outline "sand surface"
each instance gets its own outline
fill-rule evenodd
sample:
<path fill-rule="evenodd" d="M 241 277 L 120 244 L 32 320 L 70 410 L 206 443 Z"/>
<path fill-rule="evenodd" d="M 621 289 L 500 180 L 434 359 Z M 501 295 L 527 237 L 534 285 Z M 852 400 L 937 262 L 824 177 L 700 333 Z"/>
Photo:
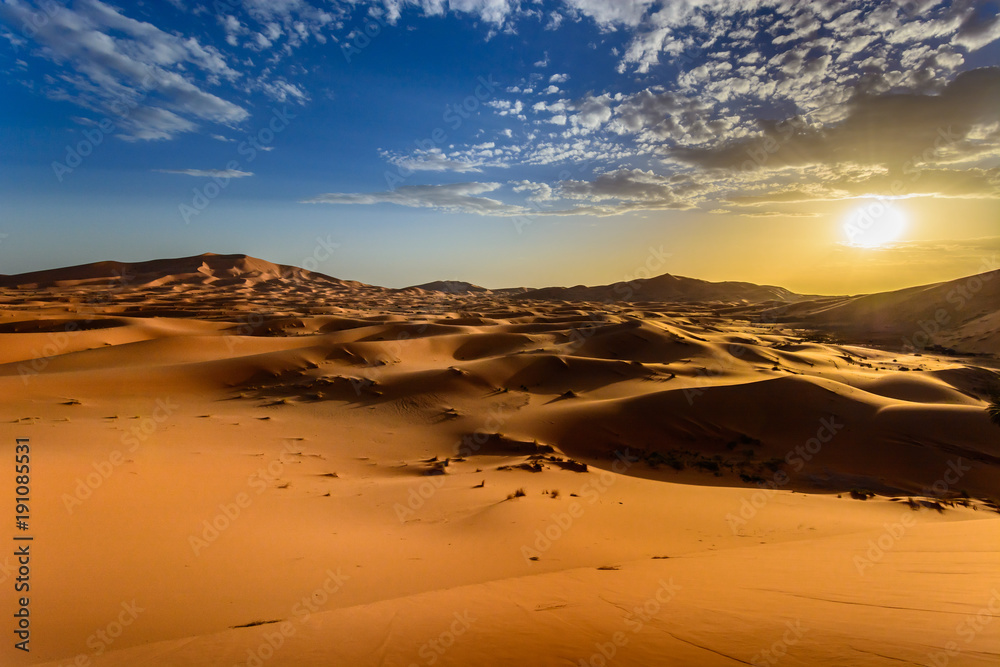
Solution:
<path fill-rule="evenodd" d="M 988 420 L 983 399 L 997 377 L 994 338 L 984 335 L 974 356 L 904 353 L 839 336 L 838 342 L 766 317 L 767 306 L 510 300 L 485 291 L 456 295 L 426 289 L 388 290 L 297 272 L 256 259 L 239 265 L 211 260 L 153 267 L 121 284 L 98 274 L 39 274 L 0 293 L 0 438 L 12 458 L 15 438 L 30 438 L 32 455 L 31 653 L 12 648 L 15 560 L 10 548 L 0 559 L 5 644 L 0 651 L 2 665 L 895 665 L 996 665 L 1000 658 L 1000 430 Z M 0 498 L 14 498 L 14 478 L 9 466 L 0 478 Z"/>

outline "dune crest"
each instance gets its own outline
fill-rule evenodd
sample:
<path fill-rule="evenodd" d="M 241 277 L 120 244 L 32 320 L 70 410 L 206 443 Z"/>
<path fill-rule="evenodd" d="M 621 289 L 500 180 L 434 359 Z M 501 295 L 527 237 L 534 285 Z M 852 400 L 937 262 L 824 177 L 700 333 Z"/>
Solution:
<path fill-rule="evenodd" d="M 850 664 L 929 664 L 956 637 L 956 626 L 991 605 L 991 583 L 1000 580 L 997 533 L 1000 522 L 1000 431 L 987 415 L 987 400 L 1000 383 L 996 356 L 939 349 L 900 350 L 880 313 L 894 308 L 921 319 L 954 285 L 867 297 L 807 299 L 765 288 L 700 283 L 685 299 L 632 302 L 527 298 L 525 290 L 385 289 L 239 255 L 202 256 L 131 264 L 109 262 L 4 278 L 0 283 L 0 422 L 10 437 L 28 437 L 36 448 L 38 537 L 48 548 L 37 567 L 37 653 L 11 664 L 167 665 L 603 664 L 613 646 L 616 665 L 762 664 L 764 652 L 783 647 L 789 664 L 823 664 L 851 645 Z M 1000 624 L 983 630 L 955 664 L 993 664 L 1000 655 Z M 989 335 L 971 338 L 989 303 L 971 300 L 946 335 L 992 349 Z M 143 611 L 97 656 L 93 635 L 121 613 L 123 604 Z"/>

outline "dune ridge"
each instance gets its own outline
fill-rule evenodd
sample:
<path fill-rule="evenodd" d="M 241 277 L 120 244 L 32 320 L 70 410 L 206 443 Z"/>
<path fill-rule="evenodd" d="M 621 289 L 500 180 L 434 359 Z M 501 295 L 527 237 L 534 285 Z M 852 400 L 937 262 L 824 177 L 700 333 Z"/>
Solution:
<path fill-rule="evenodd" d="M 10 663 L 62 665 L 80 659 L 110 665 L 540 664 L 599 665 L 613 649 L 617 665 L 766 664 L 765 651 L 784 648 L 783 664 L 929 664 L 943 654 L 956 664 L 992 665 L 1000 654 L 1000 625 L 985 626 L 953 657 L 946 652 L 960 625 L 989 607 L 1000 573 L 1000 431 L 988 418 L 985 401 L 1000 382 L 996 356 L 939 349 L 905 350 L 871 342 L 876 330 L 839 328 L 855 307 L 873 313 L 891 306 L 924 317 L 928 298 L 948 300 L 948 284 L 891 296 L 794 301 L 778 312 L 773 298 L 750 304 L 744 290 L 707 301 L 610 302 L 511 298 L 489 291 L 394 290 L 355 283 L 237 255 L 210 255 L 129 266 L 111 264 L 6 279 L 0 290 L 0 429 L 9 437 L 29 437 L 37 448 L 39 536 L 49 545 L 37 568 L 37 653 Z M 94 648 L 94 634 L 132 602 L 144 611 L 113 643 Z M 790 627 L 804 630 L 782 646 Z"/>

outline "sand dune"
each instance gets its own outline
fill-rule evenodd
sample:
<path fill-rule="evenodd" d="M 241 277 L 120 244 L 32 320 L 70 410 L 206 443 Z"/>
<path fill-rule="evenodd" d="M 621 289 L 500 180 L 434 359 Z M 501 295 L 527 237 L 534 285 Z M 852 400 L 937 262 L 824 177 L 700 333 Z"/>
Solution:
<path fill-rule="evenodd" d="M 1000 655 L 1000 625 L 983 622 L 1000 611 L 1000 430 L 987 418 L 985 398 L 1000 381 L 996 357 L 865 345 L 891 332 L 884 311 L 922 317 L 950 284 L 874 297 L 795 301 L 788 322 L 769 317 L 776 292 L 750 304 L 746 287 L 712 287 L 709 303 L 517 300 L 481 291 L 391 290 L 344 281 L 239 255 L 208 255 L 126 266 L 112 263 L 5 278 L 0 309 L 0 427 L 6 438 L 30 437 L 35 453 L 34 649 L 29 657 L 4 648 L 3 664 L 237 665 L 600 665 L 849 664 L 994 665 Z M 990 318 L 986 301 L 971 300 L 949 335 L 966 337 Z M 0 492 L 12 497 L 9 475 L 2 477 Z M 137 278 L 113 282 L 125 268 Z"/>
<path fill-rule="evenodd" d="M 200 256 L 131 263 L 108 261 L 57 269 L 0 277 L 0 285 L 7 287 L 31 288 L 93 286 L 128 286 L 153 288 L 169 285 L 214 283 L 218 286 L 249 285 L 277 280 L 318 282 L 326 284 L 345 285 L 344 281 L 296 267 L 280 265 L 244 255 L 224 255 L 206 253 Z"/>
<path fill-rule="evenodd" d="M 774 311 L 782 320 L 799 322 L 836 331 L 853 337 L 913 351 L 953 349 L 966 353 L 986 353 L 996 355 L 1000 350 L 1000 269 L 952 281 L 891 292 L 840 299 L 828 299 L 797 303 L 792 309 Z"/>
<path fill-rule="evenodd" d="M 793 302 L 803 297 L 783 288 L 772 286 L 762 286 L 744 282 L 713 282 L 666 274 L 652 278 L 641 278 L 628 282 L 620 282 L 604 286 L 551 287 L 528 291 L 517 297 L 521 299 L 541 300 L 595 301 L 608 303 L 621 301 L 630 302 L 752 302 L 756 303 L 769 301 Z"/>
<path fill-rule="evenodd" d="M 485 288 L 471 283 L 460 281 L 448 280 L 450 281 L 434 281 L 406 288 L 404 290 L 421 290 L 425 292 L 438 292 L 450 294 L 466 294 L 476 292 L 484 292 L 489 291 Z"/>

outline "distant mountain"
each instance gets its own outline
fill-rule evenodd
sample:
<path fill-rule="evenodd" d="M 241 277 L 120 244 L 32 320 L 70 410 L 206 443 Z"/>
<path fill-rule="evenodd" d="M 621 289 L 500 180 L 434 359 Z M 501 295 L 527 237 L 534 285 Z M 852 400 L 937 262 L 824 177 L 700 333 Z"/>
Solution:
<path fill-rule="evenodd" d="M 553 287 L 531 290 L 512 298 L 542 300 L 589 301 L 606 302 L 636 302 L 649 301 L 672 302 L 725 302 L 762 303 L 771 301 L 794 302 L 804 297 L 781 287 L 765 286 L 744 282 L 714 282 L 665 274 L 652 278 L 591 287 L 581 285 L 570 287 Z"/>
<path fill-rule="evenodd" d="M 965 352 L 997 354 L 1000 350 L 1000 269 L 951 281 L 868 295 L 805 300 L 771 311 L 777 320 L 838 332 L 906 350 L 922 350 L 932 346 L 939 346 Z"/>
<path fill-rule="evenodd" d="M 484 293 L 490 291 L 486 288 L 464 281 L 450 281 L 435 281 L 405 288 L 404 291 L 409 290 L 421 290 L 425 291 L 452 294 Z"/>
<path fill-rule="evenodd" d="M 204 285 L 258 284 L 274 281 L 281 283 L 299 283 L 306 282 L 321 283 L 342 288 L 369 287 L 362 283 L 342 280 L 323 274 L 292 266 L 276 264 L 242 254 L 221 254 L 207 253 L 198 256 L 130 263 L 114 261 L 105 261 L 56 269 L 0 276 L 0 287 L 38 288 L 89 286 L 119 287 L 123 286 L 150 287 L 191 284 Z"/>
<path fill-rule="evenodd" d="M 714 282 L 665 274 L 652 278 L 599 286 L 489 289 L 463 281 L 435 281 L 395 291 L 354 281 L 343 280 L 294 266 L 277 264 L 242 254 L 205 254 L 196 256 L 131 263 L 108 261 L 14 275 L 0 275 L 0 287 L 30 289 L 75 288 L 120 289 L 126 287 L 147 289 L 197 287 L 204 289 L 237 287 L 268 291 L 308 292 L 327 291 L 355 300 L 365 300 L 391 292 L 418 292 L 460 295 L 485 295 L 498 300 L 521 301 L 532 300 L 618 302 L 716 303 L 730 306 L 729 311 L 804 328 L 840 333 L 857 341 L 890 346 L 907 351 L 942 348 L 971 353 L 1000 354 L 1000 270 L 946 282 L 869 295 L 820 297 L 796 294 L 784 288 L 743 282 Z"/>
<path fill-rule="evenodd" d="M 223 254 L 206 253 L 196 256 L 131 263 L 107 261 L 15 275 L 0 275 L 0 286 L 30 288 L 71 287 L 78 286 L 117 287 L 124 284 L 135 287 L 154 287 L 168 285 L 217 285 L 275 283 L 318 283 L 342 289 L 356 288 L 383 289 L 354 281 L 347 281 L 297 267 L 277 264 L 242 254 Z M 457 295 L 484 294 L 515 299 L 586 301 L 620 301 L 713 302 L 758 304 L 774 301 L 790 303 L 803 297 L 783 288 L 742 282 L 711 282 L 666 274 L 653 278 L 602 286 L 551 287 L 539 289 L 518 287 L 492 290 L 464 281 L 433 281 L 395 291 L 418 291 Z"/>

